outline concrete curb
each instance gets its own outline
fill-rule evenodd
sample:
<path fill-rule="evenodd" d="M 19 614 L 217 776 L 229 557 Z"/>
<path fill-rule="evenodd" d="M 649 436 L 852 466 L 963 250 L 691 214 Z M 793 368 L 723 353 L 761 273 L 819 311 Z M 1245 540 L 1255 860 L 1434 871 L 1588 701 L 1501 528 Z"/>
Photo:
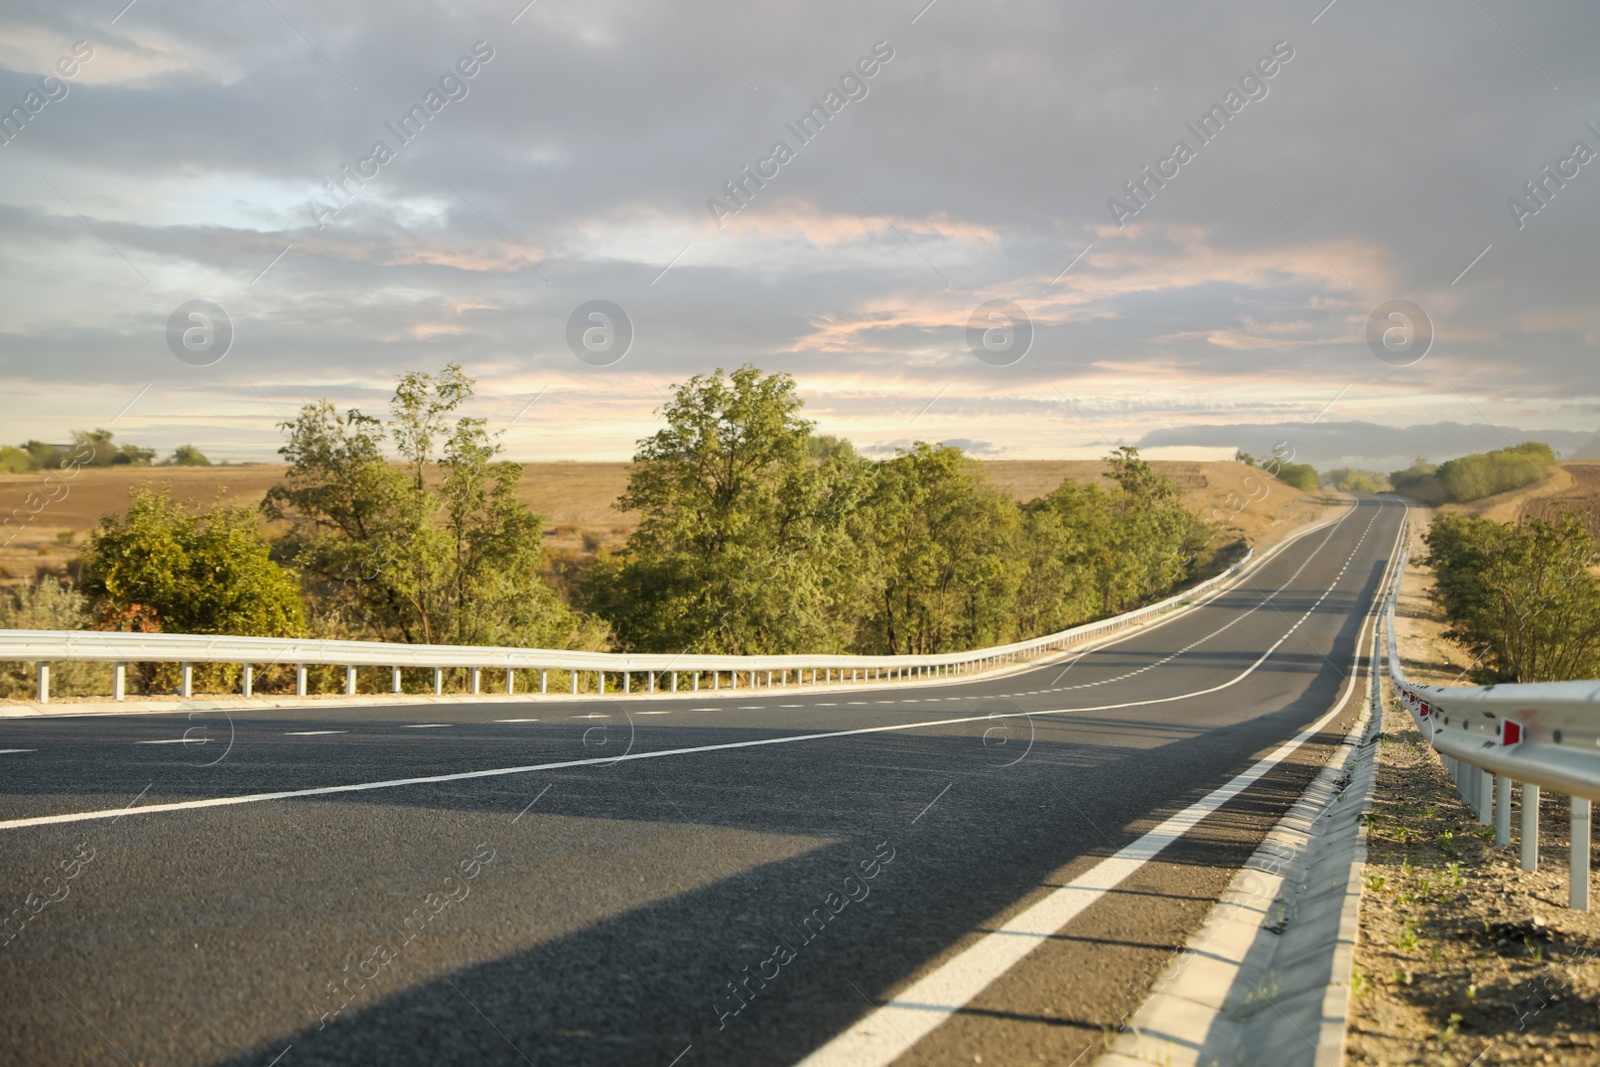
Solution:
<path fill-rule="evenodd" d="M 1151 993 L 1110 1051 L 1096 1062 L 1104 1067 L 1164 1064 L 1174 1067 L 1210 1067 L 1270 1063 L 1284 1067 L 1335 1067 L 1342 1063 L 1366 849 L 1364 820 L 1376 781 L 1376 705 L 1369 689 L 1361 715 L 1336 752 L 1237 875 L 1201 929 L 1158 978 Z"/>

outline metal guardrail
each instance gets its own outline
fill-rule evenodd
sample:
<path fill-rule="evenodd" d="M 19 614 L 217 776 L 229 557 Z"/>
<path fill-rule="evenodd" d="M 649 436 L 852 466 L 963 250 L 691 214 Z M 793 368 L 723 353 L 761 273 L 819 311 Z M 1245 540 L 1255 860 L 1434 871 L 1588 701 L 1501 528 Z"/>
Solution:
<path fill-rule="evenodd" d="M 1479 686 L 1429 686 L 1409 682 L 1400 667 L 1394 621 L 1400 584 L 1397 578 L 1386 609 L 1389 680 L 1424 738 L 1440 754 L 1464 800 L 1475 810 L 1481 823 L 1494 825 L 1496 845 L 1509 846 L 1513 786 L 1519 785 L 1521 868 L 1532 873 L 1538 864 L 1540 790 L 1547 789 L 1570 797 L 1571 807 L 1569 907 L 1587 912 L 1589 905 L 1591 802 L 1600 798 L 1600 680 Z M 1403 549 L 1398 572 L 1402 577 L 1408 552 Z"/>
<path fill-rule="evenodd" d="M 179 696 L 191 697 L 193 663 L 225 663 L 242 665 L 241 693 L 252 696 L 255 665 L 294 664 L 297 696 L 307 695 L 307 665 L 344 665 L 346 694 L 356 694 L 356 667 L 390 667 L 392 693 L 402 693 L 401 669 L 433 669 L 433 693 L 442 693 L 445 669 L 469 669 L 471 694 L 480 693 L 482 670 L 505 671 L 505 693 L 513 694 L 517 671 L 539 671 L 539 693 L 548 692 L 550 671 L 567 672 L 572 693 L 578 693 L 580 674 L 593 673 L 598 693 L 605 694 L 607 674 L 620 679 L 620 692 L 634 693 L 634 679 L 642 674 L 643 692 L 679 691 L 679 675 L 688 675 L 693 691 L 700 691 L 702 677 L 709 675 L 713 689 L 720 689 L 724 674 L 736 690 L 743 674 L 749 688 L 803 684 L 910 681 L 989 670 L 1094 639 L 1190 603 L 1228 583 L 1244 571 L 1255 555 L 1251 552 L 1223 572 L 1173 596 L 1126 613 L 1029 640 L 951 654 L 892 656 L 838 655 L 782 655 L 760 656 L 610 653 L 506 647 L 410 644 L 340 640 L 308 640 L 210 635 L 76 631 L 0 630 L 0 661 L 34 661 L 37 665 L 38 702 L 49 703 L 50 663 L 65 661 L 114 663 L 113 698 L 125 699 L 127 663 L 162 662 L 183 664 Z M 1257 565 L 1300 537 L 1324 527 L 1324 522 L 1274 547 Z"/>

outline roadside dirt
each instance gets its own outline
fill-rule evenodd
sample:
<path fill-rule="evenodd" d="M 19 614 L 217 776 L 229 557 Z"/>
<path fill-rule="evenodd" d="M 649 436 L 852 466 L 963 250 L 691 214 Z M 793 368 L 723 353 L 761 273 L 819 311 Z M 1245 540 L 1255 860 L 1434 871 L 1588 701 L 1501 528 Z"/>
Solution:
<path fill-rule="evenodd" d="M 1423 1065 L 1554 1064 L 1589 1067 L 1600 1063 L 1600 916 L 1567 910 L 1568 802 L 1547 792 L 1541 797 L 1540 871 L 1521 872 L 1515 804 L 1511 847 L 1494 847 L 1493 834 L 1461 800 L 1439 758 L 1423 741 L 1408 714 L 1390 699 L 1385 712 L 1368 846 L 1349 1030 L 1349 1065 Z M 1424 684 L 1463 684 L 1467 658 L 1441 638 L 1444 623 L 1425 596 L 1433 577 L 1417 561 L 1425 550 L 1419 539 L 1431 516 L 1425 508 L 1412 510 L 1412 552 L 1397 611 L 1398 645 L 1406 675 Z"/>

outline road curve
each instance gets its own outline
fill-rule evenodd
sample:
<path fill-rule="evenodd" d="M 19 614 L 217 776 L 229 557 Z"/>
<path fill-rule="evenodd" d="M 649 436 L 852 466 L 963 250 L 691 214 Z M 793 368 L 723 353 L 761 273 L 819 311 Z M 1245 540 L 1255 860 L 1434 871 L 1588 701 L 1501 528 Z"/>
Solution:
<path fill-rule="evenodd" d="M 1355 716 L 1353 701 L 1318 734 L 1225 800 L 1194 807 L 1328 714 L 1346 688 L 1361 630 L 1393 552 L 1404 507 L 1369 497 L 1330 526 L 1295 541 L 1233 588 L 1200 607 L 1092 650 L 1006 676 L 935 686 L 810 694 L 752 691 L 727 700 L 645 698 L 0 720 L 0 913 L 11 915 L 0 941 L 0 1062 L 26 1064 L 769 1064 L 842 1062 L 1090 1064 L 1105 1026 L 1132 1009 Z M 1116 878 L 1066 907 L 1058 929 L 1016 932 L 1108 871 Z M 1164 825 L 1178 825 L 1161 851 L 1112 868 L 1104 864 Z M 917 1032 L 884 1038 L 898 1018 L 881 1005 L 929 1012 Z M 949 989 L 957 1002 L 906 1006 L 905 991 Z M 1002 960 L 976 980 L 972 960 Z"/>

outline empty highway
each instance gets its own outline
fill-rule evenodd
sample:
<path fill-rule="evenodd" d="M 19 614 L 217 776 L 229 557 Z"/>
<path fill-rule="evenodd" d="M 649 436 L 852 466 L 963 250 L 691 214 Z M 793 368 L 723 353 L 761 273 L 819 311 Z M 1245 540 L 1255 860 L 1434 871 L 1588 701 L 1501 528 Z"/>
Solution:
<path fill-rule="evenodd" d="M 1278 751 L 1340 704 L 1405 511 L 1397 502 L 1370 498 L 1292 543 L 1220 595 L 1154 626 L 1014 672 L 939 685 L 460 703 L 0 719 L 0 910 L 11 917 L 0 950 L 0 1063 L 59 1065 L 554 1064 L 1093 1063 L 1106 1026 L 1131 1010 L 1356 716 L 1354 698 L 1302 746 Z M 1273 754 L 1283 756 L 1232 796 L 1213 794 Z M 1152 833 L 1164 849 L 1131 860 L 1124 850 Z"/>

